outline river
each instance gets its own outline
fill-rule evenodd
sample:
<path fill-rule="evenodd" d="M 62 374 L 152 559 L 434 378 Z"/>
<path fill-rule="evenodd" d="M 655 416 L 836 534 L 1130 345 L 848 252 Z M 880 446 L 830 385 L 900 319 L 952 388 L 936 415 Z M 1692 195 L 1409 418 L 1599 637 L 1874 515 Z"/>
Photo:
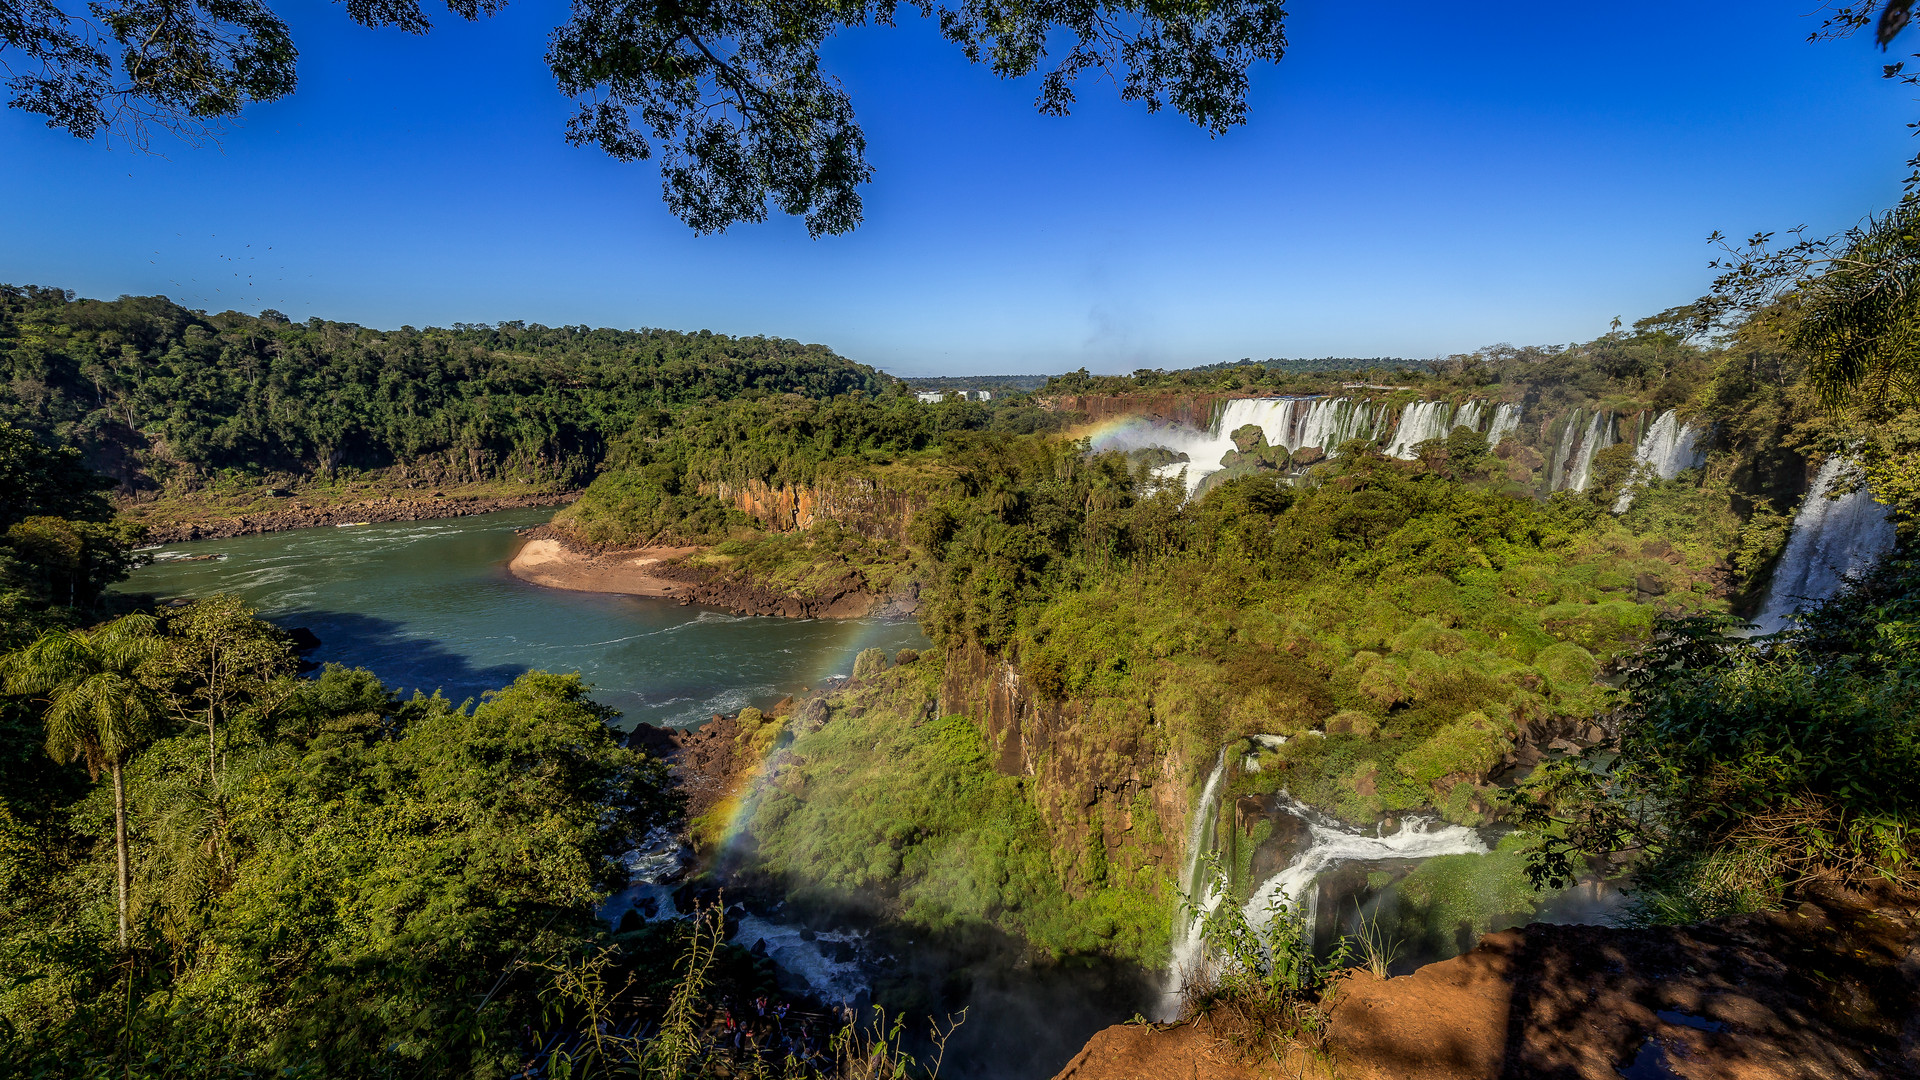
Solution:
<path fill-rule="evenodd" d="M 307 627 L 322 641 L 312 660 L 367 667 L 395 690 L 440 690 L 456 701 L 505 685 L 528 668 L 581 673 L 595 688 L 593 697 L 623 710 L 622 726 L 641 721 L 683 727 L 847 674 L 862 648 L 926 648 L 929 643 L 913 622 L 742 617 L 667 600 L 552 590 L 522 582 L 504 569 L 518 542 L 516 530 L 547 521 L 552 511 L 536 509 L 434 521 L 319 528 L 164 546 L 119 589 L 167 598 L 238 594 L 281 627 Z M 813 983 L 826 974 L 862 987 L 887 970 L 904 973 L 970 1010 L 942 1071 L 951 1080 L 1038 1080 L 1053 1075 L 1095 1030 L 1126 1018 L 1143 996 L 1143 974 L 1128 965 L 1098 961 L 1038 968 L 1012 940 L 960 957 L 930 946 L 923 934 L 864 918 L 859 961 L 826 966 L 811 933 L 780 918 L 752 918 L 738 928 L 742 946 L 764 937 L 782 965 Z M 613 919 L 640 895 L 672 892 L 641 883 L 608 906 Z"/>
<path fill-rule="evenodd" d="M 915 623 L 895 620 L 796 620 L 740 616 L 666 600 L 554 590 L 528 584 L 509 575 L 504 567 L 519 541 L 515 531 L 550 519 L 551 509 L 529 509 L 443 520 L 318 528 L 169 545 L 152 552 L 155 563 L 136 570 L 119 589 L 167 598 L 237 593 L 276 625 L 309 628 L 322 642 L 312 659 L 368 668 L 395 690 L 441 691 L 457 702 L 505 685 L 529 668 L 581 673 L 595 688 L 593 697 L 623 711 L 622 727 L 640 721 L 681 728 L 847 674 L 862 648 L 924 648 L 929 644 Z"/>

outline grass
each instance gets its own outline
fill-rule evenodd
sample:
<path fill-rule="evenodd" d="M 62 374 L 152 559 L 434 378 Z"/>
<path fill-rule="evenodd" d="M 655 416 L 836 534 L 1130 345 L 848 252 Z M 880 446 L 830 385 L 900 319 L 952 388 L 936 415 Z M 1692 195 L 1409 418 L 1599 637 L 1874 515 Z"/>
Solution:
<path fill-rule="evenodd" d="M 772 763 L 747 823 L 761 869 L 785 878 L 796 897 L 856 905 L 882 901 L 895 917 L 931 932 L 960 934 L 986 927 L 1024 936 L 1035 949 L 1051 955 L 1104 954 L 1151 964 L 1164 962 L 1173 906 L 1155 865 L 1122 857 L 1105 864 L 1105 887 L 1068 888 L 1084 876 L 1070 872 L 1084 852 L 1057 845 L 1019 779 L 995 772 L 987 745 L 973 721 L 963 716 L 929 716 L 941 671 L 934 661 L 893 667 L 830 700 L 833 718 L 817 730 L 798 734 Z"/>

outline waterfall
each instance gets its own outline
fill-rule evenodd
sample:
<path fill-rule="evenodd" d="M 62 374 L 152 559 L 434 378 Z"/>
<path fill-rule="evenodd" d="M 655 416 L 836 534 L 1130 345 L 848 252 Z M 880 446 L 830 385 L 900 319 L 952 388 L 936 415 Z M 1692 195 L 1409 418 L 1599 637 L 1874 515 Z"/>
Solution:
<path fill-rule="evenodd" d="M 1847 463 L 1838 455 L 1826 459 L 1795 516 L 1787 546 L 1781 556 L 1756 621 L 1762 634 L 1784 630 L 1791 616 L 1804 602 L 1826 600 L 1838 592 L 1847 576 L 1866 572 L 1894 545 L 1895 531 L 1886 507 L 1873 501 L 1871 493 L 1864 485 L 1837 500 L 1827 497 Z"/>
<path fill-rule="evenodd" d="M 1262 883 L 1243 909 L 1251 925 L 1265 927 L 1271 903 L 1282 900 L 1289 908 L 1305 902 L 1311 928 L 1318 893 L 1314 886 L 1319 875 L 1351 862 L 1393 859 L 1425 859 L 1443 855 L 1488 853 L 1490 849 L 1475 830 L 1415 815 L 1404 816 L 1395 832 L 1379 836 L 1353 829 L 1282 794 L 1282 810 L 1304 821 L 1309 840 L 1285 867 Z M 1221 797 L 1234 744 L 1220 750 L 1190 821 L 1181 879 L 1188 896 L 1198 898 L 1201 912 L 1181 911 L 1174 928 L 1171 961 L 1158 1011 L 1161 1020 L 1177 1020 L 1186 977 L 1207 963 L 1200 919 L 1225 899 L 1204 876 L 1201 859 L 1215 847 Z M 1283 738 L 1259 736 L 1253 738 L 1269 747 L 1285 744 Z"/>
<path fill-rule="evenodd" d="M 1503 438 L 1517 428 L 1522 414 L 1522 406 L 1518 404 L 1501 404 L 1496 409 L 1487 431 L 1487 437 L 1489 448 L 1497 447 Z"/>
<path fill-rule="evenodd" d="M 1483 430 L 1484 410 L 1484 403 L 1475 399 L 1468 401 L 1460 407 L 1449 430 L 1461 427 L 1466 427 L 1477 432 Z"/>
<path fill-rule="evenodd" d="M 1388 417 L 1388 410 L 1361 399 L 1335 398 L 1237 398 L 1226 401 L 1212 429 L 1206 432 L 1183 424 L 1166 424 L 1135 417 L 1105 424 L 1092 438 L 1094 449 L 1127 451 L 1158 446 L 1186 456 L 1188 460 L 1157 467 L 1154 472 L 1164 480 L 1184 475 L 1187 490 L 1191 495 L 1207 476 L 1222 469 L 1221 458 L 1235 448 L 1230 433 L 1250 424 L 1261 429 L 1270 445 L 1284 447 L 1289 453 L 1310 445 L 1332 454 L 1341 444 L 1352 439 L 1378 440 Z"/>
<path fill-rule="evenodd" d="M 1547 492 L 1559 490 L 1565 486 L 1566 469 L 1572 457 L 1577 433 L 1581 426 L 1585 413 L 1583 409 L 1575 409 L 1568 417 L 1551 458 L 1547 475 Z"/>
<path fill-rule="evenodd" d="M 1663 480 L 1671 480 L 1681 472 L 1699 465 L 1705 454 L 1696 448 L 1697 439 L 1705 432 L 1679 420 L 1676 410 L 1669 410 L 1660 414 L 1636 446 L 1636 472 L 1649 472 Z M 1626 512 L 1634 498 L 1631 478 L 1616 500 L 1612 511 L 1616 514 Z"/>
<path fill-rule="evenodd" d="M 1593 455 L 1599 449 L 1612 443 L 1611 416 L 1605 412 L 1595 413 L 1568 466 L 1564 489 L 1576 492 L 1583 491 L 1590 479 Z"/>
<path fill-rule="evenodd" d="M 1211 879 L 1204 879 L 1201 860 L 1214 846 L 1222 787 L 1227 775 L 1229 759 L 1227 747 L 1221 749 L 1192 812 L 1180 883 L 1188 896 L 1197 899 L 1205 913 L 1212 911 L 1222 898 L 1214 888 Z M 1200 913 L 1183 908 L 1176 914 L 1171 959 L 1160 1010 L 1163 1019 L 1177 1019 L 1186 975 L 1204 962 Z"/>
<path fill-rule="evenodd" d="M 1388 414 L 1386 409 L 1362 400 L 1332 398 L 1313 400 L 1287 446 L 1289 452 L 1304 447 L 1319 447 L 1331 457 L 1343 443 L 1355 439 L 1374 441 L 1381 435 Z"/>
<path fill-rule="evenodd" d="M 1311 841 L 1287 866 L 1263 883 L 1244 908 L 1250 922 L 1261 926 L 1271 903 L 1282 899 L 1289 907 L 1307 902 L 1310 916 L 1316 893 L 1313 885 L 1318 876 L 1345 863 L 1383 859 L 1422 859 L 1451 854 L 1487 854 L 1489 849 L 1475 830 L 1415 816 L 1403 817 L 1397 831 L 1383 836 L 1368 835 L 1348 828 L 1291 799 L 1282 808 L 1307 823 Z"/>
<path fill-rule="evenodd" d="M 1395 433 L 1385 452 L 1389 455 L 1408 461 L 1416 457 L 1414 448 L 1423 442 L 1446 437 L 1451 429 L 1450 421 L 1454 410 L 1450 403 L 1443 401 L 1430 402 L 1423 401 L 1410 404 L 1403 410 Z"/>

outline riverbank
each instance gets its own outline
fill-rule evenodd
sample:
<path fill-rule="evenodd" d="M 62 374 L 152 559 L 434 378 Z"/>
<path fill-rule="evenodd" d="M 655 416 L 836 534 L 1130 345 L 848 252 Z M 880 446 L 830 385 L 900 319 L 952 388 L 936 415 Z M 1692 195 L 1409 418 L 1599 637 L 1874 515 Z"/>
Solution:
<path fill-rule="evenodd" d="M 533 491 L 516 482 L 500 481 L 420 490 L 380 482 L 348 482 L 304 485 L 290 488 L 257 487 L 208 490 L 141 501 L 124 500 L 115 505 L 122 518 L 146 527 L 146 543 L 164 544 L 255 535 L 312 527 L 444 519 L 570 503 L 581 495 L 577 490 L 541 488 Z"/>
<path fill-rule="evenodd" d="M 544 525 L 525 531 L 522 545 L 507 565 L 510 573 L 524 581 L 549 588 L 673 599 L 748 615 L 838 619 L 907 617 L 917 609 L 917 597 L 911 593 L 890 595 L 870 590 L 864 577 L 852 571 L 821 583 L 809 593 L 783 590 L 739 575 L 729 560 L 708 548 L 656 546 L 624 549 L 599 549 L 581 543 L 560 530 Z"/>

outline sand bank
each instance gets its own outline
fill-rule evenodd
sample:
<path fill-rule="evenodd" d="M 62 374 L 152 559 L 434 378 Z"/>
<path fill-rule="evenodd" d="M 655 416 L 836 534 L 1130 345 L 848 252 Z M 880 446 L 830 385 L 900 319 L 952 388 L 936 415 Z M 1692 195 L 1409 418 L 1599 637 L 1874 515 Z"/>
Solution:
<path fill-rule="evenodd" d="M 590 553 L 572 549 L 551 537 L 534 537 L 525 542 L 509 563 L 509 571 L 518 578 L 540 586 L 570 590 L 668 598 L 688 598 L 694 592 L 694 584 L 659 576 L 655 571 L 662 563 L 681 558 L 700 549 L 692 547 L 656 547 L 604 553 Z"/>

